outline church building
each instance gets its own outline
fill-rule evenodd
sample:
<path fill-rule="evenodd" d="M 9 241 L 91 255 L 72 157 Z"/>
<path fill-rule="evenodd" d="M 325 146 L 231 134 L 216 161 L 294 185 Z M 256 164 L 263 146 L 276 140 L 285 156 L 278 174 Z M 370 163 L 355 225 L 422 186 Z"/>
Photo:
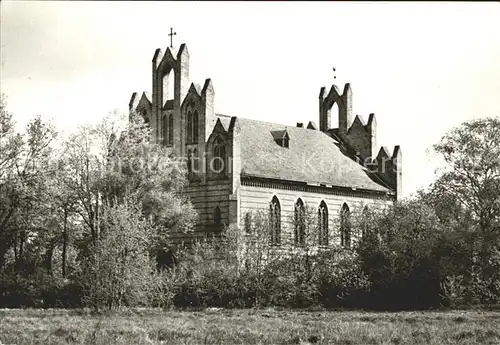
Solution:
<path fill-rule="evenodd" d="M 182 44 L 178 49 L 169 47 L 164 52 L 157 48 L 152 59 L 152 92 L 134 92 L 129 103 L 129 111 L 139 113 L 151 127 L 154 141 L 171 148 L 176 156 L 186 158 L 189 183 L 186 191 L 198 214 L 196 233 L 200 235 L 220 231 L 227 225 L 235 224 L 242 231 L 251 224 L 254 212 L 264 212 L 269 215 L 272 242 L 277 245 L 302 245 L 304 241 L 303 229 L 289 220 L 304 217 L 305 210 L 313 210 L 317 225 L 313 240 L 318 246 L 351 245 L 351 235 L 342 222 L 350 213 L 392 204 L 401 197 L 402 157 L 399 145 L 390 152 L 384 147 L 377 147 L 377 126 L 374 113 L 369 115 L 367 123 L 359 116 L 352 113 L 352 90 L 350 84 L 346 84 L 341 91 L 335 84 L 329 89 L 319 88 L 317 118 L 319 126 L 314 122 L 291 124 L 281 124 L 242 118 L 237 114 L 225 115 L 216 112 L 214 84 L 211 79 L 206 79 L 202 85 L 191 82 L 189 77 L 190 57 L 186 44 Z M 338 128 L 331 128 L 331 116 L 338 116 Z M 336 103 L 339 114 L 330 112 Z"/>

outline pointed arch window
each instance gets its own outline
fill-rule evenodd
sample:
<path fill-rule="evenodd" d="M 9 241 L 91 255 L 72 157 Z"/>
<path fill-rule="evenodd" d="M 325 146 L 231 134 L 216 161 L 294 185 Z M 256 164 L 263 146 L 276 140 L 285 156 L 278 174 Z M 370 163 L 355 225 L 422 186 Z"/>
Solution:
<path fill-rule="evenodd" d="M 220 146 L 216 145 L 215 144 L 213 151 L 213 155 L 214 161 L 213 166 L 215 171 L 218 172 L 221 168 L 221 161 L 219 160 L 220 154 Z"/>
<path fill-rule="evenodd" d="M 195 104 L 192 102 L 188 105 L 187 110 L 186 133 L 187 139 L 186 139 L 188 144 L 197 143 L 198 141 L 198 123 L 199 117 L 198 112 L 195 108 Z"/>
<path fill-rule="evenodd" d="M 319 233 L 319 244 L 322 245 L 328 245 L 328 209 L 326 203 L 322 200 L 318 209 L 318 223 Z"/>
<path fill-rule="evenodd" d="M 219 135 L 214 141 L 213 152 L 213 161 L 211 165 L 215 174 L 221 176 L 219 177 L 224 177 L 226 174 L 226 162 L 227 164 L 226 156 L 226 152 L 225 145 L 223 141 Z"/>
<path fill-rule="evenodd" d="M 187 135 L 187 143 L 192 143 L 193 139 L 193 131 L 192 133 L 193 126 L 193 115 L 191 111 L 188 111 L 187 116 L 187 131 L 186 129 Z"/>
<path fill-rule="evenodd" d="M 279 199 L 275 195 L 271 201 L 269 208 L 270 233 L 270 243 L 273 245 L 279 245 L 281 242 L 281 211 Z"/>
<path fill-rule="evenodd" d="M 344 203 L 341 210 L 340 225 L 341 245 L 345 247 L 350 248 L 351 244 L 351 216 L 350 211 L 348 205 Z"/>
<path fill-rule="evenodd" d="M 173 129 L 174 123 L 173 118 L 173 114 L 170 114 L 168 118 L 168 145 L 173 145 Z"/>
<path fill-rule="evenodd" d="M 192 129 L 193 133 L 192 136 L 193 140 L 191 141 L 194 143 L 198 143 L 198 112 L 196 109 L 193 113 L 193 120 L 192 118 L 193 125 Z"/>
<path fill-rule="evenodd" d="M 306 228 L 305 219 L 305 209 L 303 201 L 299 198 L 295 204 L 294 215 L 294 224 L 295 240 L 295 244 L 299 246 L 305 245 L 305 226 Z"/>
<path fill-rule="evenodd" d="M 224 176 L 225 176 L 226 166 L 226 149 L 224 145 L 222 145 L 221 147 L 220 145 L 219 156 L 222 167 L 221 165 L 222 172 L 221 175 Z"/>

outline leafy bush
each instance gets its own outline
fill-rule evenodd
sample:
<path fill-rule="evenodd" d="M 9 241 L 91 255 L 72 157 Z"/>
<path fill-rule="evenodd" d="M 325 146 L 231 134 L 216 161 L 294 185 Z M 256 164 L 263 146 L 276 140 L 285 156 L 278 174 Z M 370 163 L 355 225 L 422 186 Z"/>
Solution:
<path fill-rule="evenodd" d="M 361 264 L 371 283 L 372 307 L 387 309 L 414 309 L 436 307 L 440 306 L 441 280 L 439 265 L 439 252 L 438 247 L 441 229 L 439 221 L 431 208 L 417 201 L 410 201 L 403 203 L 399 203 L 376 214 L 360 216 L 365 218 L 359 222 L 365 234 L 358 248 Z"/>
<path fill-rule="evenodd" d="M 318 284 L 320 295 L 319 297 L 321 305 L 328 308 L 334 308 L 343 307 L 347 308 L 366 307 L 366 300 L 370 286 L 370 282 L 368 278 L 361 268 L 361 264 L 356 254 L 352 250 L 339 249 L 337 250 L 331 250 L 321 254 L 316 264 L 319 265 Z"/>

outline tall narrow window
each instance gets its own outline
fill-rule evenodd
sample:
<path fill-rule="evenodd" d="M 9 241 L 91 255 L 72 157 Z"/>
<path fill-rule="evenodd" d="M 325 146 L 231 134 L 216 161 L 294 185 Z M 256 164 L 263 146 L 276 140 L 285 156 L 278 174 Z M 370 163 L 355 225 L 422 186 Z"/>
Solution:
<path fill-rule="evenodd" d="M 173 125 L 174 127 L 173 115 L 171 114 L 169 115 L 168 126 L 168 143 L 169 145 L 173 145 Z"/>
<path fill-rule="evenodd" d="M 350 211 L 348 206 L 345 202 L 342 207 L 341 214 L 341 226 L 340 230 L 341 236 L 341 245 L 345 247 L 350 248 L 351 244 L 351 226 Z"/>
<path fill-rule="evenodd" d="M 295 242 L 295 244 L 301 246 L 305 245 L 305 210 L 304 206 L 303 201 L 299 198 L 295 204 L 294 217 Z"/>
<path fill-rule="evenodd" d="M 193 143 L 198 143 L 198 112 L 196 109 L 193 114 L 193 123 L 192 128 L 193 132 L 192 136 L 193 140 Z"/>
<path fill-rule="evenodd" d="M 270 240 L 271 244 L 276 245 L 280 245 L 281 235 L 281 216 L 280 203 L 277 197 L 275 195 L 271 200 L 269 213 L 270 225 Z"/>
<path fill-rule="evenodd" d="M 214 162 L 213 160 L 213 165 L 215 172 L 219 172 L 219 171 L 221 167 L 220 154 L 220 146 L 216 145 L 215 144 L 213 151 L 213 156 Z"/>
<path fill-rule="evenodd" d="M 319 244 L 322 245 L 328 245 L 328 211 L 326 203 L 322 201 L 318 209 L 318 216 L 319 240 Z"/>
<path fill-rule="evenodd" d="M 198 112 L 195 108 L 195 102 L 190 102 L 186 109 L 186 139 L 188 144 L 194 143 L 198 143 L 198 130 L 199 116 Z"/>
<path fill-rule="evenodd" d="M 214 143 L 213 150 L 213 160 L 210 166 L 213 168 L 213 172 L 221 177 L 225 177 L 226 167 L 226 152 L 224 143 L 220 137 L 217 137 Z"/>
<path fill-rule="evenodd" d="M 218 205 L 215 209 L 214 214 L 214 224 L 217 229 L 220 229 L 222 224 L 221 217 L 221 211 L 219 206 Z"/>
<path fill-rule="evenodd" d="M 226 150 L 224 145 L 223 144 L 220 148 L 219 155 L 221 163 L 221 176 L 225 176 L 226 170 Z"/>
<path fill-rule="evenodd" d="M 186 130 L 187 134 L 187 143 L 192 143 L 193 141 L 193 115 L 191 111 L 188 111 L 187 116 L 187 126 Z"/>

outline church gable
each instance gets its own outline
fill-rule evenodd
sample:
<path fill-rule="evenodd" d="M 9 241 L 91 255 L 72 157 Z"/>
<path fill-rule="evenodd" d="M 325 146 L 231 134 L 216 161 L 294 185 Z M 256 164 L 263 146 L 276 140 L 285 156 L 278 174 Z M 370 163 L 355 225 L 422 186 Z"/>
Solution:
<path fill-rule="evenodd" d="M 140 108 L 151 108 L 152 104 L 152 97 L 150 92 L 143 91 L 142 93 L 138 92 L 134 92 L 131 97 L 129 104 L 129 109 L 132 110 L 136 111 Z"/>
<path fill-rule="evenodd" d="M 389 150 L 384 146 L 383 145 L 380 149 L 378 154 L 376 158 L 377 161 L 388 161 L 390 160 L 389 156 L 390 158 Z"/>
<path fill-rule="evenodd" d="M 188 92 L 181 105 L 181 109 L 185 109 L 187 104 L 191 102 L 201 103 L 201 87 L 199 84 L 191 83 L 190 88 L 189 86 Z"/>
<path fill-rule="evenodd" d="M 175 69 L 177 62 L 172 51 L 173 48 L 168 47 L 158 67 L 159 71 L 160 70 L 168 69 L 167 70 Z"/>
<path fill-rule="evenodd" d="M 143 92 L 138 104 L 138 107 L 142 107 L 147 108 L 145 107 L 151 108 L 152 103 L 151 98 L 151 93 L 147 92 Z"/>
<path fill-rule="evenodd" d="M 152 110 L 151 93 L 145 92 L 140 93 L 134 92 L 129 103 L 129 110 L 130 114 L 135 113 L 142 115 L 146 123 L 151 123 Z"/>
<path fill-rule="evenodd" d="M 217 118 L 216 123 L 212 132 L 207 141 L 207 145 L 208 144 L 211 142 L 213 142 L 214 138 L 218 136 L 224 136 L 227 134 L 227 130 L 224 127 L 222 123 L 221 119 Z"/>
<path fill-rule="evenodd" d="M 230 129 L 232 117 L 227 115 L 220 114 L 216 114 L 217 118 L 217 120 L 219 120 L 225 131 L 229 131 Z"/>
<path fill-rule="evenodd" d="M 181 105 L 181 115 L 185 118 L 186 128 L 186 143 L 203 143 L 207 141 L 209 136 L 215 125 L 216 117 L 213 113 L 213 86 L 210 79 L 206 79 L 203 89 L 200 84 L 191 83 L 187 93 Z"/>
<path fill-rule="evenodd" d="M 228 175 L 231 170 L 229 166 L 231 164 L 232 150 L 231 139 L 228 132 L 227 132 L 219 119 L 217 119 L 215 126 L 210 136 L 207 141 L 206 147 L 207 169 L 207 175 L 208 179 L 213 180 L 227 179 Z"/>
<path fill-rule="evenodd" d="M 147 123 L 151 123 L 152 111 L 151 95 L 149 93 L 145 92 L 143 92 L 140 100 L 137 106 L 137 112 L 141 114 Z"/>
<path fill-rule="evenodd" d="M 358 115 L 357 114 L 353 122 L 347 133 L 349 135 L 354 133 L 358 133 L 360 132 L 364 134 L 366 133 L 366 130 L 364 122 L 360 116 Z"/>
<path fill-rule="evenodd" d="M 354 120 L 346 135 L 341 138 L 347 143 L 351 150 L 353 155 L 360 161 L 368 161 L 372 156 L 372 136 L 371 132 L 362 119 L 358 114 Z"/>

